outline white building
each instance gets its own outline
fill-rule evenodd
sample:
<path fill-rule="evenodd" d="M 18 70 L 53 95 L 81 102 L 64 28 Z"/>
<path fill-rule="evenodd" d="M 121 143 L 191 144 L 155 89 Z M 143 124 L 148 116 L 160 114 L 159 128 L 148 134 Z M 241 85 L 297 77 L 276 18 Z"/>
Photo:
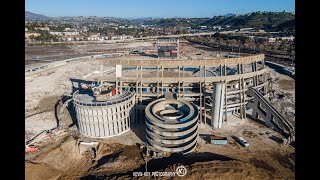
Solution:
<path fill-rule="evenodd" d="M 218 29 L 219 30 L 223 28 L 220 26 L 212 26 L 213 29 Z"/>
<path fill-rule="evenodd" d="M 242 28 L 240 29 L 239 30 L 239 31 L 244 32 L 250 32 L 254 31 L 254 28 Z"/>
<path fill-rule="evenodd" d="M 50 28 L 48 27 L 35 27 L 35 30 L 41 30 L 46 31 L 50 31 Z"/>
<path fill-rule="evenodd" d="M 118 36 L 113 36 L 112 35 L 111 40 L 124 39 L 130 39 L 134 37 L 131 35 L 120 35 Z"/>
<path fill-rule="evenodd" d="M 269 43 L 273 43 L 276 42 L 276 38 L 269 38 L 268 41 Z"/>
<path fill-rule="evenodd" d="M 63 36 L 63 32 L 48 32 L 53 35 Z"/>
<path fill-rule="evenodd" d="M 79 32 L 77 31 L 73 31 L 75 32 L 63 32 L 65 36 L 74 35 L 79 35 Z"/>
<path fill-rule="evenodd" d="M 73 29 L 69 28 L 65 28 L 64 31 L 71 31 Z"/>
<path fill-rule="evenodd" d="M 53 35 L 64 36 L 72 36 L 79 35 L 79 32 L 77 31 L 73 32 L 48 32 Z"/>
<path fill-rule="evenodd" d="M 296 38 L 293 36 L 289 36 L 287 37 L 280 37 L 277 39 L 285 40 L 292 41 Z"/>
<path fill-rule="evenodd" d="M 207 26 L 199 26 L 200 29 L 207 29 Z"/>

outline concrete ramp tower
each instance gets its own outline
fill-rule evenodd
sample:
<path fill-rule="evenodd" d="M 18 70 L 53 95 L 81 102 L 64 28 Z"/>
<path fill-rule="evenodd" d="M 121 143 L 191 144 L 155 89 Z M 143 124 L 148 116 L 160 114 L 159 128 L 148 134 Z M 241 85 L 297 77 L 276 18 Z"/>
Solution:
<path fill-rule="evenodd" d="M 146 116 L 146 136 L 148 144 L 151 149 L 155 151 L 169 152 L 171 153 L 180 152 L 185 154 L 193 151 L 196 146 L 198 133 L 198 112 L 197 108 L 193 104 L 186 101 L 173 99 L 173 96 L 167 96 L 169 97 L 159 99 L 152 102 L 147 106 L 145 110 Z"/>
<path fill-rule="evenodd" d="M 212 127 L 215 128 L 221 128 L 222 124 L 223 111 L 223 107 L 225 96 L 225 84 L 223 83 L 215 83 L 213 87 L 213 91 L 212 96 L 213 94 L 212 101 Z"/>
<path fill-rule="evenodd" d="M 136 121 L 135 116 L 135 92 L 124 92 L 121 94 L 116 94 L 112 91 L 109 92 L 110 96 L 106 96 L 107 94 L 96 96 L 91 96 L 87 94 L 79 94 L 79 91 L 76 91 L 73 95 L 73 101 L 75 108 L 77 119 L 77 125 L 79 132 L 85 136 L 93 138 L 105 138 L 120 135 L 130 130 L 133 124 L 134 125 Z"/>

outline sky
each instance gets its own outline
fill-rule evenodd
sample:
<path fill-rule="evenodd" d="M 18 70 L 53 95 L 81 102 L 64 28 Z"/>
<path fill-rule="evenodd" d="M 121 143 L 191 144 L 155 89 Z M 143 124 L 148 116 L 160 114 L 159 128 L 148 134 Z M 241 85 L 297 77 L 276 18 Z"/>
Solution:
<path fill-rule="evenodd" d="M 27 11 L 52 17 L 63 16 L 102 16 L 126 18 L 155 17 L 212 17 L 218 15 L 224 15 L 228 13 L 241 14 L 259 11 L 280 11 L 295 12 L 295 0 L 25 0 L 25 10 Z"/>

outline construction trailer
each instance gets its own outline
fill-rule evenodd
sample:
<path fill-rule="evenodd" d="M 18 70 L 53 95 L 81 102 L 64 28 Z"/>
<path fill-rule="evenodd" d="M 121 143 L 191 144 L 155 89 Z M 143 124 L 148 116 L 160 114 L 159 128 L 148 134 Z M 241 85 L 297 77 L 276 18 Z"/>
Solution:
<path fill-rule="evenodd" d="M 210 138 L 210 142 L 211 144 L 222 145 L 226 145 L 228 142 L 227 138 L 225 137 L 220 136 L 216 135 L 211 135 Z"/>

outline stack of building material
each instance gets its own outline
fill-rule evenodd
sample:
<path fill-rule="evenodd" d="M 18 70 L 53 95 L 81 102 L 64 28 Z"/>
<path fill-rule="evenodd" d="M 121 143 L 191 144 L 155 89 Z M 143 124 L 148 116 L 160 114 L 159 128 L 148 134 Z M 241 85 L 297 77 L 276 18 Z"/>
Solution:
<path fill-rule="evenodd" d="M 211 134 L 210 139 L 211 144 L 224 145 L 228 143 L 227 138 L 225 137 L 220 136 L 216 135 L 212 135 Z"/>

